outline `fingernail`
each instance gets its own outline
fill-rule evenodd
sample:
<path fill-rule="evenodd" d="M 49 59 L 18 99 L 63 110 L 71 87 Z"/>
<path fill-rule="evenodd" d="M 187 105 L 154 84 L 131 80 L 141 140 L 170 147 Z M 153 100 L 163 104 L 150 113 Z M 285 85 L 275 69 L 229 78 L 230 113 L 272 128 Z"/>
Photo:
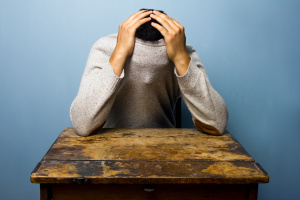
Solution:
<path fill-rule="evenodd" d="M 150 14 L 150 17 L 153 17 L 154 15 L 155 14 Z"/>

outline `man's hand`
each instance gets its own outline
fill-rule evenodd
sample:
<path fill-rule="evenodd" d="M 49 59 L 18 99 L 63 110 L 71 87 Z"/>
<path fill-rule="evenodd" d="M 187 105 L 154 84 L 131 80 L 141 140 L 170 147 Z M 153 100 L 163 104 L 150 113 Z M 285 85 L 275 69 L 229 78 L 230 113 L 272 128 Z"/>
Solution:
<path fill-rule="evenodd" d="M 177 71 L 180 76 L 183 76 L 186 72 L 188 68 L 191 59 L 188 54 L 185 47 L 186 45 L 186 39 L 184 31 L 184 27 L 176 20 L 175 20 L 164 14 L 157 11 L 153 11 L 154 14 L 151 14 L 150 17 L 154 19 L 162 25 L 153 22 L 151 23 L 153 27 L 154 27 L 164 36 L 166 47 L 167 53 L 169 58 L 175 65 Z"/>
<path fill-rule="evenodd" d="M 133 52 L 135 39 L 135 35 L 136 29 L 140 27 L 143 24 L 151 20 L 151 18 L 150 17 L 144 18 L 149 15 L 154 11 L 148 11 L 142 10 L 140 11 L 135 13 L 129 17 L 126 21 L 119 25 L 119 30 L 117 40 L 117 44 L 113 53 L 109 61 L 112 67 L 113 67 L 114 73 L 118 76 L 120 76 L 122 72 L 125 63 L 128 56 L 131 56 Z"/>

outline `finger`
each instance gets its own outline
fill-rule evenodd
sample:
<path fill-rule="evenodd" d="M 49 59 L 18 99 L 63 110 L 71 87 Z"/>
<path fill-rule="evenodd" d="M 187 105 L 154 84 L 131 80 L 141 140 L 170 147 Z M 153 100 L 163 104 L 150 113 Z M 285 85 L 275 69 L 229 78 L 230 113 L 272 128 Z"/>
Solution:
<path fill-rule="evenodd" d="M 132 25 L 132 26 L 135 30 L 141 26 L 143 24 L 150 21 L 152 19 L 149 17 L 145 18 L 144 18 L 140 20 L 139 20 Z"/>
<path fill-rule="evenodd" d="M 142 13 L 141 13 L 134 18 L 140 19 L 144 18 L 154 12 L 151 10 L 147 11 L 146 11 Z"/>
<path fill-rule="evenodd" d="M 134 25 L 134 23 L 140 19 L 148 15 L 151 15 L 149 14 L 153 12 L 152 11 L 140 10 L 142 11 L 137 12 L 134 14 L 127 20 L 123 23 L 125 27 L 129 27 Z"/>
<path fill-rule="evenodd" d="M 180 28 L 184 27 L 177 21 L 178 20 L 173 19 L 173 23 Z"/>
<path fill-rule="evenodd" d="M 169 23 L 164 19 L 161 17 L 157 15 L 151 14 L 150 17 L 154 19 L 158 22 L 168 31 L 173 31 L 173 29 Z"/>
<path fill-rule="evenodd" d="M 174 19 L 173 19 L 167 15 L 158 11 L 153 11 L 154 14 L 162 18 L 167 21 L 170 25 L 175 25 L 173 22 Z"/>
<path fill-rule="evenodd" d="M 134 18 L 142 13 L 143 13 L 147 10 L 141 10 L 131 15 L 128 19 L 128 20 L 125 21 L 131 22 Z"/>
<path fill-rule="evenodd" d="M 184 28 L 178 21 L 173 19 L 174 24 L 178 27 L 180 28 L 180 30 L 184 32 Z"/>
<path fill-rule="evenodd" d="M 162 26 L 154 22 L 152 22 L 151 25 L 155 28 L 165 37 L 168 33 L 168 31 Z"/>
<path fill-rule="evenodd" d="M 129 25 L 132 25 L 140 20 L 144 18 L 152 13 L 152 11 L 147 11 L 142 13 L 141 13 L 135 16 L 133 20 L 131 21 Z"/>
<path fill-rule="evenodd" d="M 172 25 L 172 28 L 176 30 L 177 28 L 177 27 L 181 29 L 181 31 L 184 27 L 176 20 L 163 13 L 160 13 L 159 11 L 155 11 L 153 12 L 159 15 L 167 21 L 170 25 L 171 27 Z"/>
<path fill-rule="evenodd" d="M 161 19 L 166 21 L 165 27 L 166 27 L 168 31 L 178 31 L 178 27 L 179 28 L 174 22 L 174 19 L 173 19 L 167 15 L 158 11 L 153 11 L 154 14 L 158 16 L 157 20 L 159 20 L 159 18 L 163 18 Z"/>

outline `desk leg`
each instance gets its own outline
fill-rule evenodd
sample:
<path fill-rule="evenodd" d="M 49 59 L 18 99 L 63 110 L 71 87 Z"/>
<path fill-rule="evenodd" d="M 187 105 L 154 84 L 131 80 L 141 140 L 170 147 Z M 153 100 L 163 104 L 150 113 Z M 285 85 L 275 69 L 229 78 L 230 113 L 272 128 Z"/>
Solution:
<path fill-rule="evenodd" d="M 49 184 L 40 184 L 40 200 L 52 200 L 52 196 L 51 185 Z"/>
<path fill-rule="evenodd" d="M 247 193 L 247 198 L 245 199 L 250 200 L 257 200 L 258 194 L 258 184 L 252 184 L 248 186 Z"/>

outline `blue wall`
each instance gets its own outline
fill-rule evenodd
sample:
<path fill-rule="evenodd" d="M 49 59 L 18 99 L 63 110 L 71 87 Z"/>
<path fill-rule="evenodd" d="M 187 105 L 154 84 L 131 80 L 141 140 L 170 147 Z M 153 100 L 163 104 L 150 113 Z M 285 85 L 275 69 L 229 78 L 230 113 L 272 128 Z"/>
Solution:
<path fill-rule="evenodd" d="M 63 129 L 72 125 L 69 119 L 69 107 L 77 92 L 87 57 L 91 46 L 98 38 L 118 31 L 118 25 L 128 18 L 132 13 L 143 7 L 160 9 L 164 10 L 172 17 L 179 20 L 186 28 L 187 42 L 195 47 L 201 57 L 213 85 L 224 98 L 228 106 L 230 114 L 228 129 L 254 158 L 266 169 L 270 176 L 270 183 L 259 185 L 259 199 L 287 199 L 291 200 L 299 198 L 300 159 L 299 152 L 300 106 L 299 102 L 300 92 L 300 53 L 300 32 L 299 19 L 300 1 L 287 0 L 283 1 L 270 0 L 242 1 L 232 0 L 194 1 L 154 0 L 150 1 L 132 0 L 123 1 L 75 0 L 46 1 L 36 0 L 19 1 L 13 0 L 8 1 L 0 0 L 0 7 L 0 117 L 0 174 L 0 199 L 39 199 L 39 186 L 30 182 L 30 173 Z M 184 127 L 193 127 L 188 111 L 184 107 Z"/>

